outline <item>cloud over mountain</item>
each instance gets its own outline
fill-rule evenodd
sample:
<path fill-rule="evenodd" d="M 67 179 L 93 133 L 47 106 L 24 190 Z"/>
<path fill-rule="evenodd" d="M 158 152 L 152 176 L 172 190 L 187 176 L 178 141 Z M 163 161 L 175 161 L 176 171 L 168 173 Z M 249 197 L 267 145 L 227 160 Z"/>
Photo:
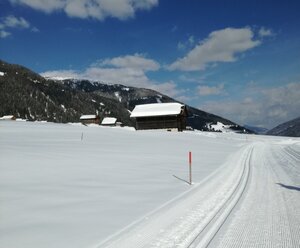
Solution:
<path fill-rule="evenodd" d="M 172 81 L 160 82 L 150 79 L 147 75 L 147 71 L 155 71 L 159 70 L 161 66 L 157 61 L 148 58 L 141 54 L 136 54 L 132 55 L 128 55 L 111 58 L 107 58 L 96 62 L 91 65 L 83 71 L 69 70 L 62 70 L 48 71 L 41 73 L 42 76 L 57 79 L 68 79 L 72 78 L 77 79 L 87 79 L 93 81 L 101 81 L 110 84 L 114 84 L 118 83 L 130 86 L 154 89 L 174 97 L 183 97 L 179 95 L 185 91 L 178 89 L 176 84 Z"/>
<path fill-rule="evenodd" d="M 240 100 L 224 100 L 216 102 L 208 102 L 200 107 L 203 109 L 217 114 L 221 114 L 236 121 L 241 124 L 250 124 L 258 126 L 263 126 L 269 128 L 273 127 L 281 123 L 299 116 L 300 102 L 300 82 L 295 83 L 290 83 L 285 86 L 282 86 L 264 89 L 259 87 L 251 92 L 252 96 L 246 96 Z"/>

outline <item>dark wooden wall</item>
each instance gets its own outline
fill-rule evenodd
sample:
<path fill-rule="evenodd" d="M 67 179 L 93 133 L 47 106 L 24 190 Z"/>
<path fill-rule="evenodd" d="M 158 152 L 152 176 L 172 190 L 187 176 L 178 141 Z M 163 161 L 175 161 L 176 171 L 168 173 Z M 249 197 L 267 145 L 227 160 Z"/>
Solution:
<path fill-rule="evenodd" d="M 186 127 L 185 117 L 181 115 L 177 115 L 179 116 L 166 116 L 146 117 L 140 117 L 136 118 L 136 128 L 137 130 L 156 129 L 170 129 L 177 128 L 179 132 L 187 128 Z"/>
<path fill-rule="evenodd" d="M 81 120 L 81 123 L 86 124 L 100 124 L 100 119 L 98 118 L 94 118 L 96 119 L 85 119 Z"/>

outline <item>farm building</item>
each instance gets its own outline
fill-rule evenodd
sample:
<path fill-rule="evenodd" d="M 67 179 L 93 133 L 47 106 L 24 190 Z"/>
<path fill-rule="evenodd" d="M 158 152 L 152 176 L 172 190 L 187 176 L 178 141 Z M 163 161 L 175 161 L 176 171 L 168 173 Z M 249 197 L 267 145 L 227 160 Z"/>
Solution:
<path fill-rule="evenodd" d="M 82 115 L 80 118 L 81 123 L 84 124 L 100 124 L 100 117 L 97 115 Z"/>
<path fill-rule="evenodd" d="M 117 120 L 116 118 L 112 117 L 106 117 L 102 120 L 101 125 L 108 126 L 116 126 Z"/>
<path fill-rule="evenodd" d="M 16 120 L 16 117 L 13 115 L 6 115 L 2 117 L 0 117 L 0 120 Z"/>
<path fill-rule="evenodd" d="M 187 111 L 185 106 L 179 103 L 156 103 L 150 104 L 137 105 L 132 112 L 130 117 L 136 119 L 136 130 L 153 129 L 176 129 L 179 131 L 186 129 L 186 123 Z"/>

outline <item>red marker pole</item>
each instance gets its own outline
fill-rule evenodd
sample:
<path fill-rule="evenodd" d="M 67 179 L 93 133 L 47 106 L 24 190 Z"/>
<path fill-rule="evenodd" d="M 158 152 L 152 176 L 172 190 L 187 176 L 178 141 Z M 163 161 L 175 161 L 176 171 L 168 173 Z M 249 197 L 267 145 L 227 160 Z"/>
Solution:
<path fill-rule="evenodd" d="M 191 186 L 192 183 L 192 154 L 190 150 L 189 155 L 189 182 Z"/>

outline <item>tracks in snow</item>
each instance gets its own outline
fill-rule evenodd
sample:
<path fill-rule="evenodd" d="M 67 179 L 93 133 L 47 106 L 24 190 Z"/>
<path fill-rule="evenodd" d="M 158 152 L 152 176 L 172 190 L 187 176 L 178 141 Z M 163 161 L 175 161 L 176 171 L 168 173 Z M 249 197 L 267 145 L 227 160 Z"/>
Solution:
<path fill-rule="evenodd" d="M 299 160 L 296 159 L 299 154 L 295 156 L 291 156 L 287 147 L 273 145 L 266 143 L 258 143 L 255 147 L 254 152 L 252 169 L 250 181 L 243 198 L 235 212 L 232 218 L 211 247 L 282 247 L 299 247 L 300 239 L 300 204 L 299 185 L 300 181 L 295 180 L 294 174 L 300 166 Z M 294 186 L 296 181 L 299 186 Z"/>
<path fill-rule="evenodd" d="M 230 158 L 222 167 L 199 184 L 194 186 L 190 191 L 174 199 L 123 230 L 118 234 L 94 247 L 113 247 L 156 248 L 161 247 L 168 248 L 179 247 L 183 248 L 222 247 L 254 247 L 297 247 L 300 242 L 300 170 L 299 151 L 292 147 L 275 145 L 259 142 L 244 147 Z"/>
<path fill-rule="evenodd" d="M 182 195 L 143 218 L 133 225 L 125 229 L 117 235 L 105 241 L 96 247 L 149 247 L 153 248 L 158 247 L 170 248 L 177 247 L 204 247 L 208 245 L 214 237 L 234 208 L 241 197 L 249 180 L 250 170 L 251 156 L 253 149 L 252 145 L 243 148 L 230 159 L 223 167 L 187 193 Z"/>
<path fill-rule="evenodd" d="M 208 224 L 204 227 L 194 240 L 187 246 L 188 248 L 197 247 L 208 247 L 217 234 L 224 224 L 241 198 L 245 190 L 250 177 L 251 169 L 250 163 L 253 150 L 253 146 L 249 151 L 249 152 L 244 162 L 243 167 L 243 173 L 239 181 L 234 190 L 223 206 L 220 207 L 220 208 L 211 219 Z"/>

